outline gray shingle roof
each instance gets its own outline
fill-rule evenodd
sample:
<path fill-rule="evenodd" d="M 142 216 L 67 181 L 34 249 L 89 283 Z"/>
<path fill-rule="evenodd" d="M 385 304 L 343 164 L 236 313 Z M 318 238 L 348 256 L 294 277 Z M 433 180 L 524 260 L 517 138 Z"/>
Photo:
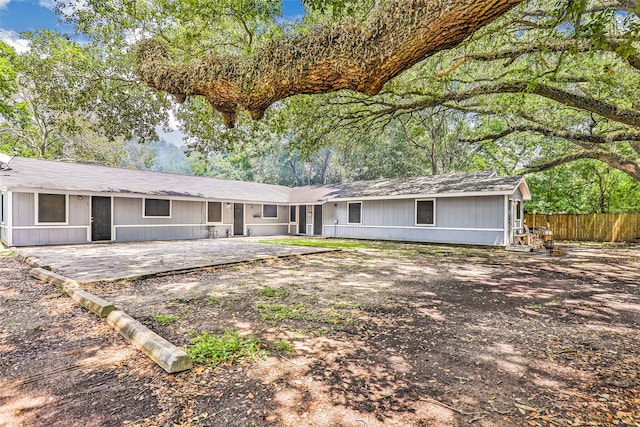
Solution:
<path fill-rule="evenodd" d="M 428 197 L 438 195 L 475 194 L 483 193 L 512 194 L 519 186 L 526 199 L 530 197 L 529 190 L 522 176 L 498 177 L 494 171 L 463 173 L 421 177 L 385 179 L 319 186 L 310 186 L 290 188 L 284 186 L 155 172 L 115 168 L 17 157 L 9 162 L 9 170 L 0 170 L 0 188 L 17 189 L 54 190 L 83 193 L 135 194 L 162 197 L 179 197 L 242 201 L 260 203 L 296 204 L 322 202 L 327 200 L 354 199 L 399 198 L 403 196 Z"/>
<path fill-rule="evenodd" d="M 290 188 L 283 186 L 191 176 L 167 173 L 115 168 L 81 164 L 16 157 L 9 163 L 10 171 L 0 171 L 0 186 L 10 188 L 22 188 L 100 193 L 123 193 L 147 195 L 162 197 L 186 197 L 271 203 L 288 203 Z"/>
<path fill-rule="evenodd" d="M 481 172 L 459 173 L 419 177 L 382 179 L 370 181 L 359 181 L 351 183 L 299 188 L 292 189 L 291 203 L 307 201 L 311 202 L 323 200 L 392 198 L 396 197 L 411 196 L 426 197 L 438 195 L 449 195 L 477 193 L 511 194 L 520 186 L 526 198 L 530 197 L 529 190 L 522 176 L 499 177 L 494 171 L 485 171 Z"/>

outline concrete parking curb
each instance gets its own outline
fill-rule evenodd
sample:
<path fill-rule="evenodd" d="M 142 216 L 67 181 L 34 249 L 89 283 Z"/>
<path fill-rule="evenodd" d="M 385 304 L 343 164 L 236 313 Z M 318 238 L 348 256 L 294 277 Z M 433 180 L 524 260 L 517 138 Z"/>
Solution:
<path fill-rule="evenodd" d="M 16 248 L 12 247 L 8 250 L 11 250 L 17 256 L 19 260 L 34 268 L 42 268 L 46 270 L 50 270 L 50 267 L 46 266 L 41 260 L 35 257 L 22 255 Z"/>
<path fill-rule="evenodd" d="M 32 277 L 36 278 L 42 281 L 50 283 L 63 287 L 70 285 L 74 286 L 78 286 L 77 282 L 73 280 L 48 270 L 39 267 L 37 268 L 33 268 L 29 273 Z"/>
<path fill-rule="evenodd" d="M 61 286 L 64 291 L 75 301 L 95 314 L 102 318 L 106 317 L 112 311 L 117 309 L 112 303 L 107 301 L 80 288 L 77 282 L 47 270 L 40 268 L 35 268 L 30 271 L 30 275 L 40 280 Z"/>
<path fill-rule="evenodd" d="M 184 351 L 158 335 L 124 312 L 119 309 L 110 313 L 107 317 L 106 321 L 124 337 L 160 366 L 168 373 L 173 373 L 188 370 L 193 367 L 191 359 Z"/>
<path fill-rule="evenodd" d="M 184 351 L 149 329 L 123 311 L 118 309 L 111 303 L 80 288 L 77 282 L 55 273 L 41 268 L 34 268 L 29 272 L 31 276 L 40 280 L 60 286 L 76 302 L 102 318 L 106 317 L 106 321 L 135 347 L 140 350 L 168 373 L 175 373 L 193 368 L 192 361 Z"/>

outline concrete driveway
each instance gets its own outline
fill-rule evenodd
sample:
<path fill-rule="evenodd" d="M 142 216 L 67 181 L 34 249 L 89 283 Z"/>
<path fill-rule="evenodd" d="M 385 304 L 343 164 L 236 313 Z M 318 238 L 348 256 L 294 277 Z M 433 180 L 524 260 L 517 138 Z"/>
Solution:
<path fill-rule="evenodd" d="M 215 239 L 95 244 L 25 247 L 15 249 L 20 255 L 38 259 L 42 265 L 48 266 L 54 271 L 80 283 L 85 283 L 131 279 L 159 274 L 230 264 L 298 255 L 303 255 L 331 251 L 335 249 L 318 248 L 258 243 L 256 238 L 235 238 L 231 239 Z"/>

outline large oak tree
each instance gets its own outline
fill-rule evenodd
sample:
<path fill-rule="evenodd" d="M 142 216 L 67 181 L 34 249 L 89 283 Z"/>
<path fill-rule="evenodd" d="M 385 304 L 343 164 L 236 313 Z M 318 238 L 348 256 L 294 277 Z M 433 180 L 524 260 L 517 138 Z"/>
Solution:
<path fill-rule="evenodd" d="M 466 113 L 466 120 L 473 124 L 474 132 L 464 139 L 466 143 L 481 147 L 493 144 L 506 149 L 518 145 L 529 148 L 515 159 L 507 173 L 541 171 L 581 159 L 593 159 L 609 165 L 640 181 L 640 70 L 639 65 L 640 21 L 637 1 L 598 1 L 570 2 L 569 7 L 548 1 L 529 1 L 476 33 L 459 46 L 431 57 L 387 85 L 378 96 L 366 97 L 353 93 L 342 93 L 328 102 L 331 106 L 320 114 L 335 112 L 341 125 L 371 129 L 416 116 L 435 107 L 447 108 Z M 546 144 L 532 146 L 526 142 L 542 137 Z"/>
<path fill-rule="evenodd" d="M 214 109 L 221 113 L 227 126 L 234 126 L 239 110 L 247 110 L 255 120 L 261 118 L 268 107 L 277 101 L 298 94 L 318 94 L 349 89 L 368 95 L 378 94 L 386 82 L 434 53 L 457 45 L 475 31 L 509 10 L 522 0 L 404 0 L 356 2 L 311 0 L 306 2 L 312 8 L 319 5 L 326 13 L 297 26 L 278 25 L 276 21 L 281 3 L 272 0 L 212 1 L 183 0 L 177 1 L 157 0 L 145 3 L 89 0 L 86 7 L 78 12 L 78 21 L 81 28 L 96 35 L 104 27 L 108 32 L 118 26 L 130 31 L 132 37 L 145 38 L 136 44 L 135 69 L 141 80 L 150 86 L 174 95 L 180 102 L 191 96 L 203 96 Z M 341 16 L 335 13 L 341 5 L 350 13 Z"/>

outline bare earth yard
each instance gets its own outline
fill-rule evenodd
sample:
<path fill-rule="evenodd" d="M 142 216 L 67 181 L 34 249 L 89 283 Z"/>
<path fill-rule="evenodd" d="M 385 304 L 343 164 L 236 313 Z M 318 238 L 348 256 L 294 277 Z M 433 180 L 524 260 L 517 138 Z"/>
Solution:
<path fill-rule="evenodd" d="M 28 268 L 7 253 L 0 255 L 0 425 L 55 425 L 354 426 L 387 426 L 640 425 L 640 247 L 564 246 L 569 254 L 558 259 L 545 254 L 508 253 L 502 250 L 374 242 L 363 247 L 316 255 L 247 264 L 155 278 L 88 285 L 87 290 L 108 299 L 176 345 L 190 345 L 190 331 L 218 333 L 231 329 L 258 337 L 269 356 L 259 360 L 213 367 L 198 365 L 191 371 L 170 376 L 126 343 L 102 321 L 76 305 L 53 286 L 28 278 Z"/>

